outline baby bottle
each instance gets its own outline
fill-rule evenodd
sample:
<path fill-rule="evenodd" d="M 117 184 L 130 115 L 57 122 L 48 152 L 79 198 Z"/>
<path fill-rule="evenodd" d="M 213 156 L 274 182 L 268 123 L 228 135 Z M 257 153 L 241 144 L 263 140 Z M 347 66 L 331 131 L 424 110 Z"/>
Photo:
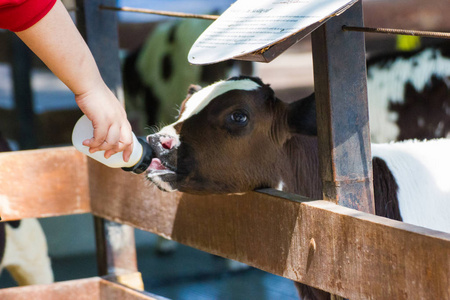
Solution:
<path fill-rule="evenodd" d="M 121 168 L 126 171 L 130 171 L 137 174 L 144 172 L 150 164 L 152 159 L 152 150 L 149 144 L 142 139 L 138 137 L 137 139 L 133 132 L 133 150 L 128 162 L 123 161 L 123 152 L 116 153 L 107 159 L 104 156 L 105 151 L 98 151 L 94 153 L 89 153 L 89 147 L 83 145 L 82 143 L 84 140 L 92 138 L 94 130 L 92 123 L 84 114 L 77 122 L 73 130 L 72 137 L 72 142 L 76 149 L 81 152 L 107 166 L 113 168 Z"/>

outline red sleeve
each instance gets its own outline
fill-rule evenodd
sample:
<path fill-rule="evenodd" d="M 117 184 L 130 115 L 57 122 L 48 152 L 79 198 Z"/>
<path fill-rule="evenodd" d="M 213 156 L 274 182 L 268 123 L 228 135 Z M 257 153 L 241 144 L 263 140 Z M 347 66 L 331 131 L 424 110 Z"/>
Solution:
<path fill-rule="evenodd" d="M 56 0 L 0 0 L 0 28 L 8 29 L 14 32 L 18 32 L 27 29 L 35 24 L 47 14 L 55 4 Z"/>

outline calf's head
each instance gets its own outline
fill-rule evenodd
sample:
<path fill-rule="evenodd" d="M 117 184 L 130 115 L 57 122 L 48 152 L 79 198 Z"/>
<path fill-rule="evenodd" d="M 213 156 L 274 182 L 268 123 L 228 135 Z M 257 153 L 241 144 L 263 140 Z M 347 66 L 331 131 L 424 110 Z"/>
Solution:
<path fill-rule="evenodd" d="M 165 127 L 156 134 L 149 135 L 147 139 L 156 156 L 147 171 L 146 177 L 162 190 L 171 191 L 177 190 L 190 193 L 240 193 L 263 187 L 272 187 L 279 182 L 279 175 L 290 168 L 283 145 L 295 134 L 316 134 L 314 105 L 305 105 L 304 101 L 289 105 L 277 99 L 272 89 L 258 78 L 244 77 L 236 77 L 215 83 L 205 88 L 191 87 L 187 97 L 182 103 L 179 116 L 176 122 Z"/>

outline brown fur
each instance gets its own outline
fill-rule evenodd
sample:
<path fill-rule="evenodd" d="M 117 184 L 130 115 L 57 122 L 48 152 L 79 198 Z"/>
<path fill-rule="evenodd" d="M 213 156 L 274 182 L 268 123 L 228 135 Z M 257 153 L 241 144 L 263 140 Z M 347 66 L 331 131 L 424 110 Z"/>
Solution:
<path fill-rule="evenodd" d="M 264 96 L 264 92 L 260 90 L 244 94 L 238 91 L 234 90 L 218 97 L 200 112 L 187 120 L 177 128 L 183 141 L 177 152 L 177 171 L 180 175 L 178 189 L 183 192 L 196 193 L 231 193 L 251 190 L 262 187 L 269 187 L 277 184 L 281 176 L 288 168 L 288 162 L 280 164 L 277 157 L 285 155 L 281 146 L 287 136 L 283 138 L 275 132 L 279 130 L 272 127 L 277 114 L 272 113 L 277 110 L 282 112 L 284 103 L 278 102 L 279 108 L 275 107 L 271 99 L 261 105 L 255 101 Z M 228 122 L 227 116 L 235 110 L 247 110 L 251 124 L 258 124 L 258 126 L 251 125 L 245 128 L 240 128 Z M 216 157 L 218 153 L 234 158 L 221 160 Z M 223 103 L 227 103 L 227 109 L 223 110 Z M 211 172 L 211 170 L 222 170 L 222 172 Z"/>

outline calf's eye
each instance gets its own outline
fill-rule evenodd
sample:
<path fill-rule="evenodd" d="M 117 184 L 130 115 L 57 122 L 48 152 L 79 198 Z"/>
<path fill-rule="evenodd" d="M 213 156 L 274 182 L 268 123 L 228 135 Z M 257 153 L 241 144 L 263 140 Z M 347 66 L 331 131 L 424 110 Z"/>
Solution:
<path fill-rule="evenodd" d="M 231 122 L 238 125 L 246 125 L 248 121 L 248 117 L 246 113 L 242 111 L 236 111 L 231 114 L 229 118 L 230 118 Z"/>

